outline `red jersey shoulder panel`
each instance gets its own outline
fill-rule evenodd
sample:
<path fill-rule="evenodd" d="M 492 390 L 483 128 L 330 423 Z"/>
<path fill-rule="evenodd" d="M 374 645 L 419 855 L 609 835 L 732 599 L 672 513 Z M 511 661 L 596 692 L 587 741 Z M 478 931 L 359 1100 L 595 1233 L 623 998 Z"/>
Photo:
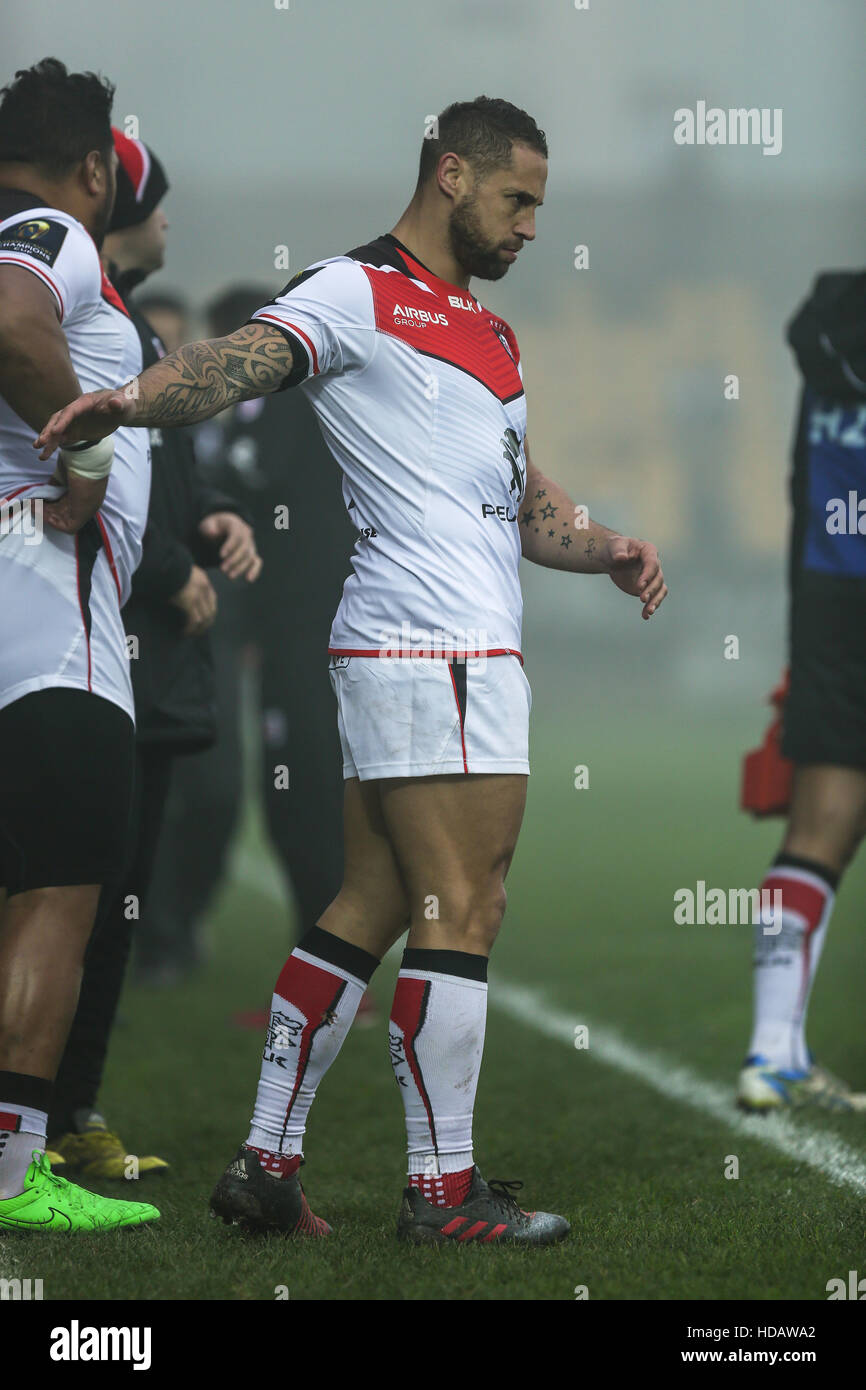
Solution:
<path fill-rule="evenodd" d="M 443 289 L 427 290 L 410 277 L 362 264 L 371 286 L 377 330 L 404 342 L 423 354 L 448 363 L 472 376 L 504 403 L 523 395 L 523 384 L 518 370 L 519 354 L 515 337 L 509 326 L 483 308 L 467 293 L 462 295 L 442 282 Z"/>

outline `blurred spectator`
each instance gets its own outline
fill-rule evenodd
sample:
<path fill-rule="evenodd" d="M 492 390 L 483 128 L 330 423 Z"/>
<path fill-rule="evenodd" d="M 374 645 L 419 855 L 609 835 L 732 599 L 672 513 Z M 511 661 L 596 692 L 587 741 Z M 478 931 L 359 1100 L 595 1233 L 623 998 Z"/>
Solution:
<path fill-rule="evenodd" d="M 166 293 L 153 293 L 146 295 L 138 296 L 136 300 L 137 308 L 151 326 L 163 345 L 166 353 L 173 352 L 190 340 L 189 315 L 187 305 L 181 297 Z"/>
<path fill-rule="evenodd" d="M 328 636 L 356 538 L 342 499 L 339 476 L 311 410 L 300 392 L 288 392 L 244 402 L 197 429 L 195 450 L 210 483 L 236 495 L 252 518 L 264 564 L 261 581 L 251 591 L 229 590 L 217 581 L 220 609 L 212 637 L 218 697 L 218 742 L 213 750 L 178 770 L 167 812 L 167 830 L 157 857 L 146 930 L 139 938 L 138 977 L 165 984 L 197 963 L 199 925 L 220 884 L 242 803 L 244 777 L 241 725 L 241 693 L 245 651 L 252 649 L 258 685 L 257 725 L 261 791 L 270 839 L 295 897 L 297 933 L 306 933 L 339 890 L 342 876 L 342 769 L 335 708 L 327 671 Z M 277 290 L 239 285 L 209 305 L 207 331 L 214 337 L 233 332 Z"/>

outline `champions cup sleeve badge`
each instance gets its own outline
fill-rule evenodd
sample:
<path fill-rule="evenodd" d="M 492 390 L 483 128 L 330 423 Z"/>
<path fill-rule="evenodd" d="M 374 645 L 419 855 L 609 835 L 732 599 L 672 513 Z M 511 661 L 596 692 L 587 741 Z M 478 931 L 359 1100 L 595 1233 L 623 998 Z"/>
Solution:
<path fill-rule="evenodd" d="M 43 220 L 32 220 L 21 224 L 18 228 L 15 229 L 15 234 L 20 238 L 33 241 L 37 240 L 43 235 L 50 230 L 50 223 Z"/>
<path fill-rule="evenodd" d="M 4 250 L 20 254 L 25 254 L 47 266 L 53 265 L 66 236 L 68 228 L 63 224 L 52 220 L 30 219 L 8 228 L 0 233 L 0 253 Z"/>

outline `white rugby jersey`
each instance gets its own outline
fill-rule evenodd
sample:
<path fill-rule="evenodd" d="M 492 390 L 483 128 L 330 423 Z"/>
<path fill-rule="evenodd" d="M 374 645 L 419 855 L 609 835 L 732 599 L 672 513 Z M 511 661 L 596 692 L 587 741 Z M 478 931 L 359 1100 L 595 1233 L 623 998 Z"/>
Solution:
<path fill-rule="evenodd" d="M 287 333 L 298 363 L 286 385 L 304 385 L 326 441 L 342 471 L 344 501 L 360 533 L 330 637 L 329 651 L 339 655 L 421 655 L 428 651 L 519 654 L 522 608 L 518 571 L 521 549 L 517 517 L 525 486 L 525 400 L 516 339 L 509 326 L 464 289 L 437 278 L 388 233 L 368 245 L 313 265 L 292 279 L 283 293 L 252 316 Z"/>
<path fill-rule="evenodd" d="M 38 277 L 53 295 L 82 393 L 112 387 L 142 372 L 142 359 L 139 338 L 120 298 L 103 271 L 95 243 L 82 224 L 68 214 L 55 208 L 26 205 L 26 195 L 0 188 L 0 263 L 20 266 Z M 149 501 L 150 481 L 150 452 L 148 431 L 123 427 L 114 433 L 115 455 L 104 502 L 97 517 L 103 543 L 94 574 L 102 570 L 115 589 L 115 601 L 124 604 L 129 594 L 131 577 L 139 563 Z M 34 432 L 0 396 L 0 503 L 11 496 L 55 498 L 64 490 L 50 483 L 57 456 L 43 463 L 32 446 Z M 4 217 L 4 203 L 25 202 L 24 208 Z"/>
<path fill-rule="evenodd" d="M 57 458 L 42 463 L 32 445 L 35 431 L 0 398 L 0 708 L 32 692 L 57 686 L 84 689 L 114 702 L 134 718 L 129 662 L 120 610 L 129 594 L 132 575 L 140 560 L 150 491 L 150 449 L 147 431 L 125 428 L 116 431 L 114 462 L 101 511 L 73 536 L 45 526 L 41 539 L 23 535 L 19 509 L 28 499 L 60 497 L 63 489 L 50 481 Z M 32 194 L 0 188 L 0 265 L 16 265 L 38 277 L 53 296 L 73 367 L 83 392 L 109 387 L 139 374 L 143 366 L 139 338 L 121 300 L 103 273 L 96 246 L 83 225 L 62 210 L 34 205 Z"/>

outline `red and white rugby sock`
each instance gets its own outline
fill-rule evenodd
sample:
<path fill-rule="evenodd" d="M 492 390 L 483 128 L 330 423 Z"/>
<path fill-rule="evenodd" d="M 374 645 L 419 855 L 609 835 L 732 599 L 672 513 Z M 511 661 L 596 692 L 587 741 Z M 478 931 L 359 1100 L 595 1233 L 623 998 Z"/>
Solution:
<path fill-rule="evenodd" d="M 409 1187 L 417 1187 L 431 1204 L 445 1207 L 461 1205 L 469 1190 L 473 1171 L 472 1116 L 484 1044 L 487 998 L 487 957 L 457 951 L 407 948 L 404 952 L 391 1011 L 389 1036 L 392 1067 L 403 1098 L 407 1126 Z"/>
<path fill-rule="evenodd" d="M 778 856 L 761 886 L 769 893 L 770 912 L 766 921 L 755 924 L 754 993 L 754 1022 L 749 1054 L 765 1057 L 773 1069 L 807 1070 L 810 1064 L 805 1035 L 807 1005 L 835 899 L 838 875 L 824 866 L 784 852 Z M 773 892 L 781 892 L 781 929 L 775 934 L 767 933 L 764 927 L 779 925 L 772 918 Z"/>
<path fill-rule="evenodd" d="M 0 1200 L 20 1195 L 24 1188 L 24 1180 L 32 1159 L 33 1149 L 44 1152 L 46 1147 L 47 1120 L 51 1097 L 52 1083 L 42 1078 L 4 1071 L 0 1073 L 0 1126 Z"/>
<path fill-rule="evenodd" d="M 375 956 L 317 927 L 312 927 L 290 955 L 275 986 L 252 1124 L 246 1145 L 258 1151 L 260 1161 L 266 1170 L 280 1176 L 289 1176 L 299 1166 L 307 1117 L 320 1081 L 336 1057 L 354 1019 L 361 998 L 379 961 Z"/>

